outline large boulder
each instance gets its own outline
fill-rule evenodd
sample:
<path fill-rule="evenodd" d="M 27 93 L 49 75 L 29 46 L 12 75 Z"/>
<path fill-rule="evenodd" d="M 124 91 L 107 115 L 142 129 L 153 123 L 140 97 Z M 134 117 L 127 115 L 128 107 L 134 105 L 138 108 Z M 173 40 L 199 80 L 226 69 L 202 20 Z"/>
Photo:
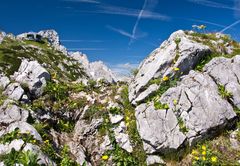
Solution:
<path fill-rule="evenodd" d="M 48 71 L 44 68 L 36 61 L 29 61 L 25 59 L 24 59 L 21 64 L 17 72 L 14 73 L 13 78 L 16 81 L 25 86 L 27 86 L 31 94 L 35 97 L 39 97 L 43 92 L 44 88 L 46 85 L 46 81 L 49 80 L 50 80 L 50 75 Z"/>
<path fill-rule="evenodd" d="M 160 47 L 153 51 L 141 64 L 138 69 L 139 69 L 137 74 L 133 80 L 130 84 L 129 89 L 129 100 L 134 104 L 136 104 L 136 99 L 139 101 L 144 100 L 143 96 L 147 97 L 150 91 L 153 92 L 152 89 L 146 91 L 147 95 L 145 94 L 142 95 L 149 86 L 149 81 L 153 79 L 160 78 L 167 76 L 171 78 L 177 75 L 178 76 L 183 74 L 187 74 L 190 70 L 194 68 L 201 58 L 210 52 L 210 48 L 207 46 L 201 44 L 193 41 L 184 31 L 180 30 L 175 32 L 171 35 L 169 39 L 163 42 Z M 136 98 L 141 95 L 141 100 Z"/>
<path fill-rule="evenodd" d="M 136 112 L 137 124 L 140 135 L 144 143 L 144 148 L 146 152 L 151 154 L 157 152 L 166 153 L 170 151 L 175 151 L 186 144 L 193 145 L 197 140 L 211 137 L 222 129 L 232 124 L 237 116 L 229 102 L 221 97 L 218 91 L 218 86 L 210 76 L 206 73 L 202 73 L 191 71 L 186 77 L 185 75 L 177 87 L 171 88 L 165 92 L 157 102 L 168 105 L 169 109 L 155 109 L 153 102 L 148 105 L 144 103 L 136 108 Z"/>

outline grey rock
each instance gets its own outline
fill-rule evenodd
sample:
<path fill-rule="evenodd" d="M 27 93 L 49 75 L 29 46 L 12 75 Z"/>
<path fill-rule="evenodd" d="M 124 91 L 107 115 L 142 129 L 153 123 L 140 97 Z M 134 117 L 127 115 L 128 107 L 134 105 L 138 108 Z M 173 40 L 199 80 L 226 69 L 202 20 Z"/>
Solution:
<path fill-rule="evenodd" d="M 165 162 L 161 159 L 162 158 L 156 155 L 148 155 L 146 161 L 148 166 L 150 165 L 157 164 L 165 165 Z"/>
<path fill-rule="evenodd" d="M 113 129 L 115 138 L 117 143 L 118 143 L 120 147 L 124 149 L 128 152 L 131 153 L 133 150 L 128 134 L 126 132 L 127 126 L 126 128 L 125 122 L 121 122 L 117 127 Z"/>
<path fill-rule="evenodd" d="M 118 123 L 123 120 L 123 116 L 121 115 L 115 115 L 109 114 L 109 117 L 112 124 L 114 124 Z"/>
<path fill-rule="evenodd" d="M 240 150 L 240 141 L 238 141 L 238 135 L 239 129 L 236 130 L 231 133 L 230 134 L 230 140 L 229 138 L 231 145 L 231 146 L 233 149 Z"/>
<path fill-rule="evenodd" d="M 12 148 L 16 150 L 17 151 L 19 151 L 22 147 L 24 145 L 24 141 L 20 139 L 18 140 L 14 140 L 9 143 L 4 144 L 0 144 L 0 155 L 2 155 L 10 153 Z"/>
<path fill-rule="evenodd" d="M 21 108 L 17 106 L 14 102 L 15 101 L 8 100 L 7 99 L 1 107 L 0 105 L 0 124 L 2 124 L 6 125 L 14 122 L 21 121 L 27 121 L 28 115 L 29 117 L 29 113 L 28 111 Z"/>
<path fill-rule="evenodd" d="M 139 105 L 136 109 L 137 126 L 141 137 L 143 139 L 145 151 L 150 154 L 157 152 L 166 153 L 173 150 L 178 150 L 183 145 L 187 143 L 191 145 L 195 144 L 200 139 L 204 139 L 212 136 L 214 133 L 232 123 L 237 116 L 230 104 L 219 95 L 217 86 L 213 79 L 206 73 L 202 73 L 191 71 L 188 75 L 184 76 L 178 86 L 168 90 L 161 96 L 160 101 L 162 103 L 168 104 L 169 109 L 156 110 L 154 107 L 153 102 L 148 105 L 144 104 Z M 186 133 L 183 133 L 180 127 L 179 121 L 181 118 L 187 129 Z"/>
<path fill-rule="evenodd" d="M 223 85 L 228 92 L 232 93 L 232 96 L 234 105 L 240 108 L 240 62 L 240 55 L 238 55 L 231 59 L 225 58 L 215 58 L 210 61 L 204 68 L 204 71 L 210 75 L 214 80 L 217 84 Z"/>
<path fill-rule="evenodd" d="M 137 121 L 137 127 L 140 135 L 143 141 L 144 149 L 145 150 L 147 154 L 152 154 L 152 153 L 161 151 L 162 152 L 172 150 L 170 149 L 176 150 L 183 144 L 186 138 L 186 137 L 179 129 L 177 118 L 173 112 L 172 110 L 155 110 L 155 109 L 152 103 L 149 107 L 147 104 L 141 104 L 136 108 L 136 112 L 135 114 Z"/>
<path fill-rule="evenodd" d="M 66 55 L 67 55 L 67 51 L 65 47 L 61 45 L 58 33 L 54 30 L 44 30 L 37 33 L 43 37 L 43 38 L 47 38 L 49 43 L 57 50 L 65 54 Z"/>
<path fill-rule="evenodd" d="M 103 141 L 100 145 L 100 151 L 102 156 L 104 153 L 105 152 L 108 150 L 112 150 L 113 148 L 112 144 L 111 143 L 110 139 L 108 135 L 105 135 L 103 139 Z"/>
<path fill-rule="evenodd" d="M 17 72 L 14 73 L 13 78 L 14 79 L 18 82 L 22 84 L 27 86 L 29 89 L 31 94 L 35 97 L 39 97 L 43 92 L 44 88 L 46 85 L 46 81 L 49 80 L 50 80 L 50 75 L 47 70 L 40 65 L 37 61 L 29 61 L 25 59 L 26 60 L 23 60 Z"/>
<path fill-rule="evenodd" d="M 90 67 L 89 65 L 90 70 L 90 74 L 94 80 L 99 80 L 103 79 L 111 83 L 119 81 L 117 79 L 111 70 L 101 61 L 96 61 L 98 62 L 94 62 L 90 63 Z"/>
<path fill-rule="evenodd" d="M 4 92 L 5 95 L 9 97 L 8 98 L 12 99 L 17 101 L 21 99 L 24 93 L 24 91 L 20 84 L 18 83 L 12 83 L 10 84 L 9 84 Z"/>
<path fill-rule="evenodd" d="M 189 35 L 186 35 L 184 31 L 180 30 L 173 33 L 168 40 L 163 42 L 161 46 L 155 50 L 140 64 L 138 73 L 130 84 L 129 89 L 129 99 L 131 102 L 138 97 L 141 93 L 145 93 L 144 91 L 147 87 L 148 82 L 152 79 L 157 78 L 163 78 L 164 76 L 173 77 L 176 75 L 186 74 L 192 69 L 193 69 L 200 59 L 205 55 L 210 52 L 209 47 L 196 42 L 190 39 Z M 177 47 L 176 43 L 176 39 L 180 41 Z M 175 71 L 174 68 L 179 68 L 179 71 Z M 178 58 L 177 52 L 179 52 L 179 56 Z"/>
<path fill-rule="evenodd" d="M 9 86 L 10 82 L 9 78 L 4 75 L 5 74 L 0 74 L 0 86 L 3 90 L 4 89 L 7 87 L 8 84 Z"/>
<path fill-rule="evenodd" d="M 18 121 L 18 122 L 11 123 L 6 129 L 0 131 L 0 137 L 15 130 L 17 128 L 19 128 L 21 134 L 22 133 L 28 133 L 32 135 L 36 140 L 42 141 L 42 139 L 40 135 L 34 127 L 26 122 L 22 121 Z"/>
<path fill-rule="evenodd" d="M 155 84 L 150 85 L 144 92 L 143 92 L 134 100 L 131 102 L 135 105 L 138 105 L 136 104 L 142 101 L 152 94 L 153 93 L 159 89 L 159 85 Z"/>
<path fill-rule="evenodd" d="M 4 32 L 0 32 L 0 44 L 1 44 L 6 35 L 6 33 Z"/>

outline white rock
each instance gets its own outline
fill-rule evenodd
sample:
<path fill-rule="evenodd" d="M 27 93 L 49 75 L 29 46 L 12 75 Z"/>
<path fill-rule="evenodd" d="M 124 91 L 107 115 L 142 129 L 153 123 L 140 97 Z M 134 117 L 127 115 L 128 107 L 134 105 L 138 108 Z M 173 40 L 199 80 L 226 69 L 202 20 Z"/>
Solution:
<path fill-rule="evenodd" d="M 148 155 L 146 161 L 148 166 L 151 165 L 156 164 L 160 164 L 165 165 L 165 162 L 161 159 L 162 158 L 156 155 Z"/>
<path fill-rule="evenodd" d="M 4 92 L 5 95 L 9 97 L 8 98 L 12 99 L 17 101 L 21 99 L 24 93 L 24 90 L 22 88 L 19 83 L 11 83 L 11 84 L 7 86 L 6 90 Z"/>
<path fill-rule="evenodd" d="M 109 114 L 110 120 L 112 124 L 114 124 L 118 123 L 123 120 L 124 117 L 121 115 L 115 115 Z"/>

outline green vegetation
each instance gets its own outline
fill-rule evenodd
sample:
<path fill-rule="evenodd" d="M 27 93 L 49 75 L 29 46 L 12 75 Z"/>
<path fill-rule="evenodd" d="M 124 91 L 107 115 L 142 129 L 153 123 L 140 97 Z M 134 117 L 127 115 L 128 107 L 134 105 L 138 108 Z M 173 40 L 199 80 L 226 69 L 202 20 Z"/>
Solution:
<path fill-rule="evenodd" d="M 156 110 L 166 109 L 170 109 L 169 108 L 168 104 L 163 104 L 159 101 L 154 101 L 154 106 Z"/>
<path fill-rule="evenodd" d="M 78 164 L 69 157 L 69 147 L 65 145 L 62 150 L 61 153 L 62 159 L 60 163 L 60 166 L 78 166 Z"/>
<path fill-rule="evenodd" d="M 0 160 L 2 160 L 6 166 L 12 166 L 16 164 L 16 163 L 21 164 L 24 166 L 41 166 L 36 162 L 40 161 L 38 159 L 38 155 L 33 153 L 30 151 L 16 151 L 13 147 L 11 151 L 9 154 L 8 154 L 1 156 L 0 155 Z"/>
<path fill-rule="evenodd" d="M 232 97 L 233 96 L 231 92 L 229 92 L 226 90 L 224 85 L 218 85 L 218 89 L 219 93 L 223 99 L 230 100 Z"/>
<path fill-rule="evenodd" d="M 10 39 L 6 37 L 0 45 L 0 65 L 7 76 L 12 75 L 16 71 L 17 71 L 21 63 L 21 59 L 25 58 L 31 60 L 37 60 L 41 64 L 45 63 L 46 69 L 50 72 L 54 79 L 67 80 L 73 81 L 77 79 L 82 76 L 86 76 L 81 66 L 77 61 L 72 59 L 68 57 L 62 53 L 54 49 L 45 42 L 25 41 L 19 41 Z M 62 66 L 65 70 L 61 70 L 60 66 Z M 66 64 L 67 61 L 71 63 Z"/>
<path fill-rule="evenodd" d="M 190 130 L 186 127 L 186 126 L 182 118 L 181 117 L 177 117 L 179 127 L 181 132 L 186 133 Z"/>

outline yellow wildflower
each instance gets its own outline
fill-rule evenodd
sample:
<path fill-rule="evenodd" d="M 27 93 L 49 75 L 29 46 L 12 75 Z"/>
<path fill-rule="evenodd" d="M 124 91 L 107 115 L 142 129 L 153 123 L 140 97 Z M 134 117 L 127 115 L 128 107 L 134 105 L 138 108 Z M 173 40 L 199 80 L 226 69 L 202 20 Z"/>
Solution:
<path fill-rule="evenodd" d="M 206 161 L 206 157 L 203 156 L 202 159 L 204 161 Z"/>
<path fill-rule="evenodd" d="M 32 139 L 32 143 L 36 143 L 36 142 L 35 138 L 33 141 Z"/>
<path fill-rule="evenodd" d="M 127 122 L 126 124 L 127 128 L 129 126 L 129 122 Z"/>
<path fill-rule="evenodd" d="M 165 76 L 161 79 L 164 81 L 168 81 L 169 79 L 169 77 L 167 76 Z"/>
<path fill-rule="evenodd" d="M 127 115 L 126 120 L 127 121 L 131 120 L 130 119 Z"/>
<path fill-rule="evenodd" d="M 179 71 L 180 69 L 176 67 L 172 68 L 175 70 L 173 71 Z"/>
<path fill-rule="evenodd" d="M 202 151 L 202 155 L 206 155 L 206 151 Z"/>
<path fill-rule="evenodd" d="M 103 155 L 105 156 L 102 156 L 102 160 L 108 160 L 109 157 L 107 155 Z"/>
<path fill-rule="evenodd" d="M 212 156 L 211 159 L 212 162 L 215 163 L 217 162 L 217 157 L 216 156 Z"/>
<path fill-rule="evenodd" d="M 26 131 L 26 134 L 30 134 L 30 131 Z"/>
<path fill-rule="evenodd" d="M 47 143 L 45 144 L 49 143 L 49 140 L 45 140 L 44 143 Z"/>
<path fill-rule="evenodd" d="M 199 157 L 195 156 L 194 158 L 195 160 L 199 160 Z"/>
<path fill-rule="evenodd" d="M 191 152 L 192 155 L 197 155 L 198 153 L 198 151 L 196 150 L 192 150 L 192 154 Z"/>
<path fill-rule="evenodd" d="M 204 145 L 202 145 L 202 150 L 206 151 L 206 146 Z"/>
<path fill-rule="evenodd" d="M 174 106 L 175 105 L 177 105 L 177 101 L 178 102 L 175 98 L 173 101 Z"/>

